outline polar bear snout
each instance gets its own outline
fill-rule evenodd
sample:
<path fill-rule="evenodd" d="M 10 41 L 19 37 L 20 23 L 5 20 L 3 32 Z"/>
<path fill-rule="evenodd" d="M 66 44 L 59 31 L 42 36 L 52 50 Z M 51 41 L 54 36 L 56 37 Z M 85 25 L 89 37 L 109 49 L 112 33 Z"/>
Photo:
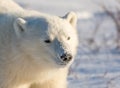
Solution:
<path fill-rule="evenodd" d="M 63 62 L 67 62 L 67 63 L 72 60 L 72 55 L 70 54 L 64 53 L 66 54 L 61 55 L 60 58 Z"/>

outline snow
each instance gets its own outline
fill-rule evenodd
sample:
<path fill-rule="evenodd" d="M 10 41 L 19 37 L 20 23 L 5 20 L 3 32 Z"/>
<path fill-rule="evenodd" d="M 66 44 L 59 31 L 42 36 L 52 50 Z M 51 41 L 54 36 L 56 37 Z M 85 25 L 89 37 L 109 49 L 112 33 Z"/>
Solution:
<path fill-rule="evenodd" d="M 115 10 L 114 6 L 119 6 L 119 4 L 113 0 L 14 0 L 17 2 L 22 6 L 25 8 L 29 9 L 33 9 L 50 14 L 52 14 L 60 16 L 64 16 L 67 12 L 71 11 L 75 11 L 77 13 L 78 17 L 78 24 L 77 28 L 79 33 L 79 38 L 80 42 L 77 55 L 74 62 L 71 67 L 68 79 L 68 87 L 71 88 L 120 88 L 120 49 L 117 49 L 116 46 L 115 42 L 116 36 L 116 28 L 114 23 L 111 19 L 111 18 L 106 15 L 99 5 L 102 3 L 106 5 L 107 5 L 110 10 Z M 87 41 L 91 38 L 94 38 L 94 43 L 90 43 L 90 41 Z M 97 25 L 99 30 L 95 33 L 97 27 Z"/>

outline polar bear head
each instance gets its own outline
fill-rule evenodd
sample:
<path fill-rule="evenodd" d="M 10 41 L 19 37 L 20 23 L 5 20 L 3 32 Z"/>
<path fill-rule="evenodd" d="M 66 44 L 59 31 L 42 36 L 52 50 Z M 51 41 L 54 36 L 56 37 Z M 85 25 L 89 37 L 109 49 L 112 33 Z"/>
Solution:
<path fill-rule="evenodd" d="M 42 66 L 47 64 L 49 66 L 47 67 L 56 65 L 59 66 L 65 66 L 71 63 L 72 62 L 77 50 L 78 42 L 76 26 L 77 17 L 75 13 L 73 12 L 71 12 L 69 13 L 63 17 L 51 16 L 38 15 L 34 15 L 27 17 L 21 18 L 17 18 L 14 22 L 14 26 L 15 32 L 19 40 L 19 44 L 22 50 L 26 54 L 30 56 L 33 60 L 34 61 Z"/>

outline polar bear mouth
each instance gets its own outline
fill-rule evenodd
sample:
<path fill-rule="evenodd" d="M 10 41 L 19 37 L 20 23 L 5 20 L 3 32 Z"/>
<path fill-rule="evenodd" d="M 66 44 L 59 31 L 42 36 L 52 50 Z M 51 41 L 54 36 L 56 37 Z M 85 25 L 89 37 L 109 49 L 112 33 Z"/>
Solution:
<path fill-rule="evenodd" d="M 56 63 L 59 65 L 65 66 L 69 63 L 63 61 L 59 58 L 56 58 Z"/>

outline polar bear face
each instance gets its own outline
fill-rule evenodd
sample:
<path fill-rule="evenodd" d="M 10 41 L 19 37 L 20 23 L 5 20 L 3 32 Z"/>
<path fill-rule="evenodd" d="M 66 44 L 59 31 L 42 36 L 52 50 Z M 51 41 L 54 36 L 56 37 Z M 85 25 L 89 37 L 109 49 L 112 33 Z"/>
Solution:
<path fill-rule="evenodd" d="M 55 16 L 51 17 L 44 17 L 40 16 L 34 17 L 35 16 L 23 18 L 18 18 L 14 23 L 14 28 L 17 36 L 20 41 L 19 44 L 21 48 L 24 52 L 25 53 L 31 57 L 37 63 L 43 66 L 47 64 L 48 67 L 51 66 L 57 67 L 54 65 L 61 66 L 65 66 L 71 63 L 72 62 L 77 50 L 78 42 L 77 34 L 77 30 L 75 29 L 77 18 L 75 14 L 76 13 L 71 12 L 62 18 L 60 18 Z"/>

